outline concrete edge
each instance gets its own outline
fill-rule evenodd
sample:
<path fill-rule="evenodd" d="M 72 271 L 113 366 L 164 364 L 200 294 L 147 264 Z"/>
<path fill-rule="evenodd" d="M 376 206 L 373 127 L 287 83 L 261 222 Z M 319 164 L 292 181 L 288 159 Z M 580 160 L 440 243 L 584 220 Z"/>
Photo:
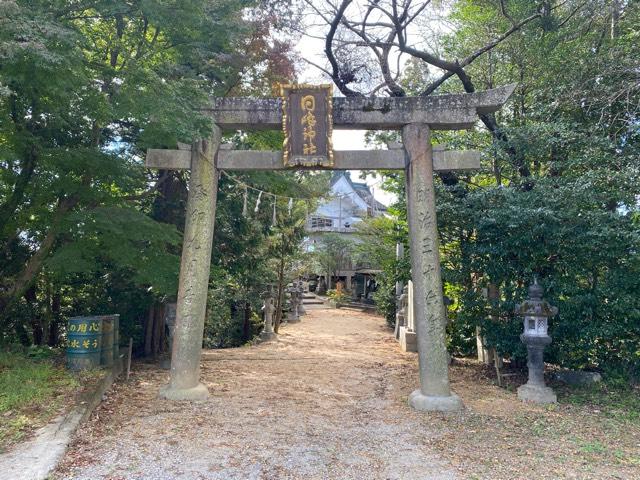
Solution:
<path fill-rule="evenodd" d="M 0 480 L 14 480 L 18 478 L 26 480 L 46 480 L 65 454 L 70 443 L 75 433 L 80 426 L 87 421 L 93 412 L 100 405 L 103 396 L 111 387 L 118 376 L 123 372 L 123 355 L 119 356 L 114 362 L 114 366 L 98 384 L 96 388 L 92 391 L 82 394 L 70 411 L 60 415 L 36 432 L 34 437 L 27 441 L 15 446 L 12 450 L 0 456 Z"/>

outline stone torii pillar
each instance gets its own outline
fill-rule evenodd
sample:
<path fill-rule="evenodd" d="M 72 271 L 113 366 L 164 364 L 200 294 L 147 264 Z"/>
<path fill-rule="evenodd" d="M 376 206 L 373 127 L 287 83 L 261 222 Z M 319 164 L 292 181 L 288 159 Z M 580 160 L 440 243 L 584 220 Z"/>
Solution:
<path fill-rule="evenodd" d="M 199 381 L 200 373 L 200 365 L 209 278 L 218 184 L 218 174 L 215 164 L 215 158 L 221 142 L 221 129 L 214 125 L 211 139 L 193 142 L 190 157 L 191 171 L 179 282 L 175 330 L 172 347 L 170 383 L 160 391 L 160 397 L 172 400 L 201 400 L 208 397 L 208 389 Z"/>
<path fill-rule="evenodd" d="M 409 404 L 417 410 L 455 411 L 462 408 L 462 403 L 459 397 L 451 392 L 449 384 L 448 367 L 448 354 L 446 348 L 445 329 L 447 320 L 442 286 L 433 174 L 433 157 L 429 125 L 422 123 L 408 124 L 401 131 L 407 157 L 406 175 L 408 214 L 412 275 L 414 290 L 413 301 L 420 374 L 420 389 L 414 391 L 409 397 Z"/>
<path fill-rule="evenodd" d="M 363 97 L 333 98 L 332 124 L 336 129 L 401 130 L 405 150 L 335 151 L 332 169 L 347 170 L 397 169 L 406 171 L 413 281 L 415 285 L 413 308 L 418 340 L 418 353 L 420 369 L 420 388 L 410 395 L 410 405 L 419 410 L 455 410 L 463 407 L 460 399 L 450 392 L 444 332 L 446 319 L 439 262 L 433 171 L 473 170 L 479 167 L 479 151 L 448 151 L 431 145 L 430 130 L 455 130 L 473 128 L 479 115 L 497 112 L 513 92 L 516 85 L 508 85 L 483 92 L 417 97 L 367 98 Z M 171 384 L 161 393 L 165 398 L 180 399 L 204 398 L 208 392 L 199 382 L 199 368 L 215 207 L 216 169 L 233 170 L 285 170 L 282 151 L 249 151 L 219 150 L 220 130 L 216 127 L 211 141 L 194 146 L 193 151 L 179 150 L 148 150 L 145 163 L 150 168 L 173 169 L 193 168 L 180 278 L 176 332 L 172 353 Z M 218 127 L 229 131 L 258 129 L 277 130 L 282 129 L 282 100 L 278 98 L 216 98 L 204 110 Z"/>

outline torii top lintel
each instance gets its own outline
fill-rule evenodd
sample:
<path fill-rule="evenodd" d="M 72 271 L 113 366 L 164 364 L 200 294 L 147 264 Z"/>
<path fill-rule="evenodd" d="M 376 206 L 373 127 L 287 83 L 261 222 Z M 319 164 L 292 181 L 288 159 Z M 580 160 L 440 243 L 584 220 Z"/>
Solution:
<path fill-rule="evenodd" d="M 516 88 L 516 83 L 485 91 L 466 94 L 451 94 L 420 97 L 334 97 L 333 102 L 333 126 L 338 129 L 372 129 L 381 130 L 398 129 L 410 123 L 426 123 L 434 130 L 451 130 L 471 128 L 477 120 L 479 114 L 493 113 L 501 108 Z M 280 129 L 282 124 L 282 108 L 281 99 L 277 98 L 262 99 L 243 97 L 213 98 L 211 107 L 204 109 L 223 130 L 241 130 Z"/>

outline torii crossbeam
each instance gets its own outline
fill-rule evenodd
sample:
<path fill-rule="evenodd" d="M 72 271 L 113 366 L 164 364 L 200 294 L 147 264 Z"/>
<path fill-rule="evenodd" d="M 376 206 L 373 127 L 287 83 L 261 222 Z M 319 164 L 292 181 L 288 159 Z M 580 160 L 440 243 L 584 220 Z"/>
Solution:
<path fill-rule="evenodd" d="M 506 102 L 515 89 L 513 84 L 483 92 L 423 97 L 379 98 L 333 98 L 333 127 L 340 129 L 374 129 L 401 130 L 404 149 L 377 151 L 335 151 L 333 169 L 404 169 L 406 173 L 411 262 L 414 287 L 414 310 L 420 372 L 420 388 L 410 395 L 409 403 L 418 410 L 452 411 L 462 408 L 462 401 L 450 390 L 445 335 L 446 317 L 441 278 L 433 171 L 471 170 L 479 167 L 479 153 L 472 151 L 449 151 L 431 145 L 431 130 L 469 129 L 476 123 L 478 115 L 495 112 Z M 199 382 L 201 353 L 214 226 L 218 176 L 217 170 L 285 170 L 281 152 L 234 151 L 220 148 L 222 131 L 269 129 L 280 129 L 282 125 L 282 104 L 281 99 L 217 98 L 205 110 L 213 120 L 213 131 L 210 139 L 193 142 L 190 150 L 148 150 L 146 164 L 150 168 L 191 170 L 179 285 L 176 325 L 173 344 L 170 382 L 161 392 L 162 397 L 175 400 L 191 400 L 207 398 L 207 388 Z"/>

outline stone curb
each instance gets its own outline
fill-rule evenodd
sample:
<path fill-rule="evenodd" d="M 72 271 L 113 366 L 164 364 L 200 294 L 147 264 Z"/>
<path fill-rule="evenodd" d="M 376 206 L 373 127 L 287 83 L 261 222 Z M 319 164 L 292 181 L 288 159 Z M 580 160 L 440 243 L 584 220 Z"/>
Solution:
<path fill-rule="evenodd" d="M 123 362 L 122 355 L 114 363 L 114 367 L 99 383 L 95 389 L 82 395 L 77 405 L 69 412 L 59 416 L 45 426 L 36 431 L 34 438 L 15 446 L 10 452 L 0 455 L 0 480 L 46 480 L 62 458 L 76 430 L 82 423 L 86 422 L 95 409 L 102 401 L 103 396 L 110 388 L 115 380 L 122 371 Z"/>

